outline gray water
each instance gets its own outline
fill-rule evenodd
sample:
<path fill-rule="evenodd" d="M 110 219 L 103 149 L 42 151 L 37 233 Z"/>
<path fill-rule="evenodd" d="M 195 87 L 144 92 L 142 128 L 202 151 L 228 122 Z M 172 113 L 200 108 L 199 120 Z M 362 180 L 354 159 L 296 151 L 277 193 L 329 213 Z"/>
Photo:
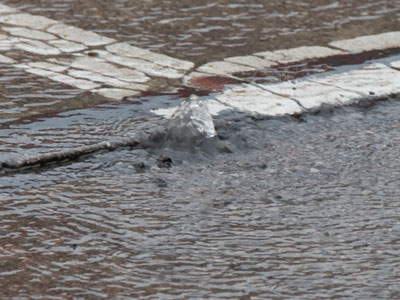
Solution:
<path fill-rule="evenodd" d="M 334 109 L 327 107 L 316 113 L 291 118 L 265 119 L 238 113 L 224 114 L 214 120 L 218 139 L 195 148 L 170 147 L 163 139 L 167 121 L 149 113 L 150 109 L 174 105 L 195 91 L 182 90 L 175 94 L 143 95 L 114 104 L 98 96 L 16 70 L 12 66 L 0 65 L 0 161 L 16 160 L 129 138 L 141 140 L 136 147 L 120 147 L 114 151 L 101 151 L 70 160 L 18 169 L 0 169 L 0 299 L 367 299 L 400 299 L 400 261 L 399 238 L 400 234 L 399 199 L 399 99 L 390 99 L 375 104 Z M 142 47 L 200 63 L 258 51 L 321 44 L 339 39 L 399 29 L 399 1 L 335 1 L 326 6 L 326 1 L 192 1 L 108 1 L 6 0 L 2 2 L 30 13 L 43 15 Z M 297 78 L 299 73 L 314 73 L 316 67 L 324 71 L 333 70 L 325 64 L 314 66 L 304 63 L 258 74 L 247 74 L 249 80 L 279 81 Z M 6 53 L 19 61 L 21 52 Z"/>
<path fill-rule="evenodd" d="M 318 113 L 297 118 L 259 119 L 239 113 L 222 116 L 214 120 L 220 139 L 231 153 L 198 149 L 170 149 L 155 143 L 147 148 L 124 148 L 111 152 L 102 152 L 70 162 L 9 172 L 0 177 L 1 192 L 0 261 L 0 297 L 6 299 L 319 299 L 399 299 L 400 253 L 399 245 L 400 227 L 399 179 L 400 173 L 399 100 L 391 99 L 372 106 L 352 107 L 333 110 L 327 108 Z M 166 121 L 138 112 L 138 105 L 125 105 L 72 112 L 69 118 L 51 118 L 24 125 L 14 125 L 0 131 L 2 156 L 58 150 L 67 145 L 86 144 L 141 133 L 162 132 Z M 8 143 L 6 137 L 12 133 L 16 136 L 17 144 Z M 26 140 L 22 133 L 30 135 L 30 141 Z"/>

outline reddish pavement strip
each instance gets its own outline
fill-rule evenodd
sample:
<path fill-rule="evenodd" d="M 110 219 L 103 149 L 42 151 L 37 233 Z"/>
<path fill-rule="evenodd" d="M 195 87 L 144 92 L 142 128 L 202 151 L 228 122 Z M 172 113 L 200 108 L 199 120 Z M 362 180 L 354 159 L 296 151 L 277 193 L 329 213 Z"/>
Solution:
<path fill-rule="evenodd" d="M 21 12 L 9 6 L 0 5 L 0 24 L 3 32 L 0 36 L 0 51 L 6 52 L 13 49 L 17 49 L 36 54 L 41 60 L 20 62 L 5 55 L 0 55 L 0 63 L 10 64 L 27 72 L 110 98 L 117 100 L 151 90 L 152 82 L 160 78 L 179 80 L 186 86 L 204 89 L 217 89 L 221 87 L 216 82 L 226 83 L 230 80 L 245 81 L 237 74 L 256 71 L 299 62 L 324 58 L 359 54 L 364 52 L 400 48 L 400 32 L 391 32 L 332 42 L 325 46 L 310 46 L 254 53 L 246 56 L 229 57 L 221 61 L 209 62 L 195 69 L 192 62 L 181 60 L 122 43 L 110 38 L 44 17 Z M 244 83 L 227 86 L 213 99 L 207 101 L 210 112 L 215 115 L 224 110 L 232 109 L 270 116 L 293 114 L 315 109 L 324 104 L 339 106 L 373 98 L 378 99 L 400 93 L 400 61 L 394 61 L 388 65 L 377 63 L 366 64 L 362 68 L 338 74 L 314 77 L 310 76 L 298 80 L 269 84 Z M 169 117 L 176 108 L 152 110 L 157 114 Z"/>

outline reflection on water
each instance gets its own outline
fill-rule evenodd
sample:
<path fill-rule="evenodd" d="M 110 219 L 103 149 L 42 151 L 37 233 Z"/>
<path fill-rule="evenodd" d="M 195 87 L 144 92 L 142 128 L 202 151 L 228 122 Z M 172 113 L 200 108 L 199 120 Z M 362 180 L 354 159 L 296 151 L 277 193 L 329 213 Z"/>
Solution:
<path fill-rule="evenodd" d="M 22 0 L 5 0 L 4 3 L 30 13 L 44 15 L 66 23 L 101 33 L 122 41 L 193 61 L 198 64 L 228 57 L 275 49 L 280 49 L 308 45 L 323 45 L 333 40 L 393 30 L 398 30 L 398 16 L 400 9 L 399 1 L 337 1 L 327 4 L 322 0 L 300 1 L 257 1 L 253 0 L 213 1 L 200 0 L 194 1 L 153 1 L 119 0 L 115 1 L 97 0 L 78 1 L 70 0 L 57 1 L 53 0 L 42 0 L 38 2 Z M 9 65 L 0 65 L 0 127 L 4 128 L 13 122 L 20 122 L 20 117 L 29 123 L 40 117 L 51 115 L 70 110 L 91 107 L 109 100 L 47 79 L 28 74 Z M 242 74 L 243 79 L 260 82 L 274 82 L 293 79 L 303 75 L 332 70 L 331 66 L 327 61 L 314 64 L 303 63 Z M 6 54 L 20 62 L 41 60 L 36 56 L 15 49 Z M 160 82 L 156 89 L 170 91 L 175 88 Z M 206 82 L 207 87 L 215 87 L 215 82 Z M 175 82 L 170 85 L 180 84 Z"/>
<path fill-rule="evenodd" d="M 277 119 L 256 121 L 240 114 L 216 118 L 215 123 L 219 136 L 236 147 L 235 153 L 204 156 L 200 153 L 160 148 L 146 149 L 123 149 L 111 152 L 101 152 L 75 162 L 28 170 L 0 177 L 0 298 L 77 299 L 209 299 L 326 298 L 397 299 L 400 293 L 398 282 L 400 266 L 398 240 L 400 232 L 400 206 L 398 200 L 399 158 L 400 101 L 387 101 L 370 108 L 345 108 L 335 112 L 325 112 L 299 120 Z M 0 130 L 2 142 L 12 129 L 14 135 L 24 132 L 41 133 L 28 140 L 17 138 L 18 144 L 1 143 L 0 150 L 4 156 L 17 150 L 19 154 L 42 149 L 52 149 L 100 140 L 116 138 L 140 131 L 152 132 L 158 127 L 156 119 L 135 117 L 136 106 L 132 104 L 106 109 L 80 111 L 61 120 L 45 119 L 41 122 Z M 48 146 L 44 141 L 46 135 L 53 142 Z M 34 143 L 30 149 L 21 147 Z"/>
<path fill-rule="evenodd" d="M 333 113 L 328 110 L 315 115 L 292 119 L 255 120 L 237 112 L 214 119 L 219 139 L 232 151 L 205 153 L 195 149 L 168 149 L 156 144 L 132 149 L 127 147 L 111 152 L 100 152 L 71 161 L 22 170 L 8 170 L 0 176 L 0 299 L 270 299 L 315 298 L 398 299 L 400 214 L 399 195 L 399 102 L 391 100 L 370 108 L 344 108 Z M 187 1 L 105 1 L 41 0 L 40 4 L 22 0 L 5 0 L 4 3 L 35 14 L 41 14 L 87 29 L 105 28 L 101 33 L 144 47 L 200 62 L 263 50 L 281 48 L 364 34 L 394 29 L 399 11 L 399 1 L 310 1 L 196 1 L 195 5 Z M 164 95 L 127 99 L 125 104 L 70 111 L 71 108 L 86 108 L 106 100 L 2 65 L 0 80 L 2 98 L 0 102 L 0 161 L 47 153 L 131 137 L 146 135 L 166 129 L 166 121 L 148 114 L 149 109 L 176 104 L 182 95 Z M 248 74 L 248 80 L 293 78 L 299 71 L 309 74 L 309 65 L 295 65 L 262 74 Z"/>
<path fill-rule="evenodd" d="M 58 112 L 65 111 L 72 108 L 81 108 L 94 106 L 96 104 L 106 102 L 104 98 L 92 94 L 60 83 L 55 82 L 43 77 L 34 76 L 12 66 L 8 65 L 0 64 L 0 128 L 6 128 L 10 123 L 17 122 L 21 122 L 21 118 L 25 119 L 25 122 L 33 122 L 38 116 L 49 115 L 54 115 Z"/>
<path fill-rule="evenodd" d="M 222 0 L 210 1 L 206 0 L 156 1 L 119 0 L 115 1 L 99 0 L 76 1 L 70 0 L 57 1 L 53 0 L 43 0 L 39 3 L 29 3 L 25 0 L 4 0 L 5 4 L 17 7 L 31 13 L 45 15 L 64 22 L 98 32 L 143 47 L 155 50 L 175 57 L 179 57 L 202 63 L 230 56 L 242 55 L 267 50 L 273 50 L 298 46 L 321 44 L 334 40 L 398 29 L 400 2 L 395 0 L 361 0 L 355 1 L 341 0 L 330 3 L 320 0 L 309 0 L 305 1 L 291 0 L 284 1 L 278 0 L 240 0 L 228 1 Z"/>

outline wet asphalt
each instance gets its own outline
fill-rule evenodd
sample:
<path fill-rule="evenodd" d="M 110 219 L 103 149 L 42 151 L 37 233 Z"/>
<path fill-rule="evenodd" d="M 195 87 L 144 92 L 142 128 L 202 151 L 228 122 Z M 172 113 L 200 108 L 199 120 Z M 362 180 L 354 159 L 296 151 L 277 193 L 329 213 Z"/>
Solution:
<path fill-rule="evenodd" d="M 166 147 L 156 139 L 142 146 L 97 153 L 72 161 L 8 172 L 1 177 L 1 276 L 2 296 L 8 298 L 18 295 L 22 299 L 35 295 L 39 298 L 130 299 L 285 299 L 289 298 L 308 299 L 398 299 L 400 213 L 398 181 L 400 167 L 398 139 L 400 103 L 399 99 L 388 99 L 379 103 L 336 109 L 327 107 L 317 113 L 294 118 L 260 119 L 241 113 L 222 115 L 215 120 L 219 140 L 192 148 Z M 162 135 L 166 124 L 154 117 L 143 118 L 143 114 L 135 115 L 136 105 L 128 104 L 122 107 L 78 111 L 63 120 L 48 119 L 26 125 L 15 126 L 1 131 L 2 141 L 18 141 L 21 154 L 39 150 L 30 143 L 29 139 L 45 144 L 49 151 L 85 143 L 136 135 L 137 130 L 154 137 Z"/>
<path fill-rule="evenodd" d="M 173 93 L 142 95 L 116 104 L 82 91 L 27 74 L 8 66 L 0 66 L 2 89 L 0 135 L 0 160 L 19 159 L 129 138 L 140 140 L 138 145 L 97 152 L 70 160 L 18 169 L 0 169 L 0 299 L 375 299 L 399 299 L 400 251 L 399 153 L 400 103 L 398 97 L 341 108 L 325 107 L 312 114 L 279 118 L 263 118 L 239 112 L 225 113 L 214 119 L 218 138 L 195 147 L 167 144 L 164 139 L 166 120 L 148 113 L 152 108 L 175 104 L 195 91 L 183 90 Z M 98 32 L 127 41 L 137 41 L 137 45 L 197 62 L 251 52 L 297 46 L 398 29 L 398 3 L 394 1 L 338 1 L 326 7 L 323 1 L 294 1 L 259 3 L 237 1 L 199 2 L 196 7 L 189 8 L 187 2 L 157 1 L 42 1 L 38 4 L 15 0 L 3 2 L 31 13 L 42 14 L 86 29 L 109 28 Z M 232 41 L 238 32 L 230 28 L 232 15 L 241 30 L 236 45 Z M 195 28 L 204 28 L 203 22 L 211 25 L 209 29 L 184 37 Z M 271 37 L 264 30 L 272 28 Z M 259 39 L 261 32 L 268 40 Z"/>
<path fill-rule="evenodd" d="M 261 51 L 282 49 L 303 46 L 325 45 L 331 41 L 384 32 L 398 30 L 400 25 L 399 20 L 400 3 L 395 0 L 341 0 L 328 3 L 322 0 L 309 0 L 305 1 L 291 0 L 265 0 L 261 1 L 251 0 L 220 0 L 214 1 L 202 0 L 160 1 L 118 0 L 114 1 L 98 0 L 77 1 L 73 0 L 42 0 L 38 2 L 22 0 L 2 0 L 6 4 L 33 14 L 38 14 L 88 30 L 92 30 L 118 40 L 128 42 L 134 45 L 201 64 L 231 56 L 244 55 Z"/>
<path fill-rule="evenodd" d="M 331 41 L 384 32 L 399 30 L 400 4 L 396 1 L 382 0 L 338 1 L 328 4 L 324 1 L 245 1 L 241 0 L 208 2 L 204 0 L 190 1 L 143 1 L 129 0 L 106 1 L 42 0 L 38 2 L 22 0 L 4 0 L 3 3 L 19 9 L 24 12 L 47 17 L 110 37 L 143 48 L 194 62 L 198 66 L 204 63 L 238 55 L 246 55 L 260 51 L 283 49 L 311 45 L 325 46 Z M 23 72 L 7 65 L 2 65 L 0 69 L 0 91 L 2 98 L 0 102 L 0 120 L 23 120 L 53 115 L 57 113 L 75 109 L 88 108 L 111 101 L 97 95 L 93 95 L 60 83 L 55 83 Z M 18 61 L 43 60 L 40 56 L 16 50 L 7 51 L 8 56 Z M 296 70 L 267 70 L 261 75 L 265 78 L 270 76 L 288 79 L 292 77 L 287 73 L 300 72 Z M 174 92 L 183 87 L 179 83 L 159 81 L 157 92 Z M 250 75 L 251 79 L 263 80 L 258 76 Z"/>

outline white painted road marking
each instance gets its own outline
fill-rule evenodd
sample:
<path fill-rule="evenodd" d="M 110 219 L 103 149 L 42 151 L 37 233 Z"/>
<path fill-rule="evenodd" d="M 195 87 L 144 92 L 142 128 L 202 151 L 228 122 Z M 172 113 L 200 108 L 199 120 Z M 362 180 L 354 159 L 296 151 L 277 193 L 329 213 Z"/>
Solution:
<path fill-rule="evenodd" d="M 75 27 L 59 23 L 58 23 L 46 29 L 48 32 L 57 35 L 62 39 L 68 40 L 82 44 L 86 46 L 101 46 L 113 43 L 115 40 L 107 37 L 101 36 L 96 33 L 88 31 Z"/>
<path fill-rule="evenodd" d="M 22 68 L 27 72 L 82 89 L 88 89 L 94 92 L 116 100 L 128 95 L 134 95 L 141 91 L 147 90 L 152 77 L 181 78 L 194 67 L 193 63 L 135 47 L 125 43 L 118 43 L 113 39 L 41 16 L 37 16 L 21 12 L 13 8 L 0 4 L 0 23 L 7 24 L 1 28 L 5 34 L 0 34 L 0 51 L 7 51 L 13 49 L 18 49 L 43 56 L 44 60 L 20 63 L 3 55 L 0 58 L 0 63 L 16 64 L 16 68 Z M 89 57 L 90 47 L 96 47 L 97 58 Z M 54 57 L 64 53 L 72 53 L 72 58 L 62 58 L 58 59 Z M 102 87 L 103 85 L 115 87 L 111 88 Z"/>
<path fill-rule="evenodd" d="M 106 47 L 107 50 L 115 54 L 120 56 L 124 56 L 146 60 L 165 67 L 168 67 L 180 70 L 187 71 L 191 70 L 195 66 L 192 62 L 176 59 L 165 55 L 152 52 L 148 50 L 139 48 L 125 43 L 116 43 L 118 44 L 113 44 Z"/>
<path fill-rule="evenodd" d="M 352 39 L 351 39 L 332 42 L 328 45 L 334 47 L 353 53 L 359 53 L 367 51 L 376 50 L 380 50 L 400 47 L 400 32 L 389 32 L 375 35 L 357 37 Z"/>
<path fill-rule="evenodd" d="M 352 91 L 359 94 L 361 98 L 367 98 L 372 96 L 378 98 L 400 93 L 400 72 L 393 69 L 383 64 L 374 63 L 376 64 L 370 64 L 359 70 L 353 70 L 349 72 L 334 75 L 316 79 L 314 82 L 325 85 L 334 86 L 344 90 Z"/>
<path fill-rule="evenodd" d="M 227 75 L 231 75 L 235 73 L 251 71 L 253 71 L 257 70 L 256 68 L 242 65 L 226 61 L 218 61 L 216 62 L 211 62 L 201 66 L 197 69 L 197 71 L 214 75 L 223 75 L 221 76 Z"/>
<path fill-rule="evenodd" d="M 287 49 L 272 51 L 254 53 L 254 55 L 262 57 L 267 60 L 275 62 L 275 64 L 285 64 L 308 59 L 320 58 L 325 57 L 344 54 L 344 52 L 342 51 L 330 48 L 318 46 L 302 46 L 302 47 Z"/>
<path fill-rule="evenodd" d="M 258 57 L 253 55 L 250 55 L 246 56 L 239 56 L 226 58 L 224 59 L 225 61 L 237 64 L 248 66 L 257 69 L 259 69 L 271 67 L 276 64 L 276 62 L 268 60 L 264 58 Z"/>
<path fill-rule="evenodd" d="M 111 99 L 119 100 L 126 96 L 135 95 L 148 89 L 153 78 L 181 79 L 184 85 L 190 86 L 197 80 L 209 77 L 235 77 L 235 73 L 261 70 L 283 64 L 294 63 L 310 59 L 321 58 L 349 53 L 360 53 L 365 51 L 400 48 L 400 32 L 391 32 L 345 40 L 331 42 L 328 47 L 316 46 L 308 46 L 272 51 L 257 52 L 250 55 L 226 58 L 222 61 L 209 62 L 195 69 L 193 63 L 143 49 L 88 31 L 44 17 L 21 12 L 14 8 L 0 4 L 0 25 L 3 33 L 0 33 L 0 51 L 18 49 L 43 56 L 42 60 L 20 62 L 4 55 L 0 55 L 0 63 L 11 64 L 30 73 L 102 95 Z M 341 105 L 373 97 L 380 97 L 400 93 L 400 62 L 392 62 L 391 67 L 380 64 L 369 65 L 361 69 L 339 74 L 323 76 L 318 78 L 308 77 L 296 81 L 265 85 L 245 84 L 230 86 L 212 100 L 208 100 L 209 109 L 214 116 L 224 110 L 236 109 L 256 114 L 271 115 L 299 114 L 305 110 L 315 109 L 324 104 Z M 171 115 L 175 108 L 154 110 L 155 113 L 166 116 Z M 60 55 L 64 53 L 72 53 L 68 58 Z"/>
<path fill-rule="evenodd" d="M 273 116 L 289 114 L 297 114 L 302 112 L 302 108 L 293 100 L 275 94 L 256 86 L 245 84 L 243 85 L 238 85 L 225 90 L 222 94 L 217 96 L 217 99 L 222 103 L 230 107 L 230 109 L 245 111 L 255 114 L 259 114 Z"/>
<path fill-rule="evenodd" d="M 317 108 L 324 104 L 339 106 L 351 101 L 351 99 L 356 99 L 360 98 L 360 95 L 354 92 L 347 91 L 340 88 L 326 85 L 322 85 L 314 82 L 311 82 L 306 79 L 302 79 L 294 82 L 284 82 L 271 85 L 263 85 L 276 93 L 284 94 L 300 103 L 304 108 L 312 110 Z"/>
<path fill-rule="evenodd" d="M 357 70 L 315 78 L 313 76 L 293 81 L 289 81 L 273 84 L 243 85 L 234 85 L 229 87 L 221 94 L 216 97 L 221 102 L 217 105 L 226 105 L 216 110 L 214 109 L 215 101 L 209 104 L 209 109 L 214 114 L 218 114 L 220 111 L 234 109 L 241 111 L 246 111 L 255 114 L 259 114 L 271 116 L 298 114 L 305 111 L 311 111 L 317 109 L 323 104 L 327 104 L 335 106 L 340 106 L 373 98 L 380 98 L 394 94 L 400 94 L 400 72 L 393 69 L 382 64 L 371 64 Z M 154 114 L 169 116 L 175 111 L 176 106 L 168 109 L 153 110 Z M 393 62 L 391 66 L 400 66 L 400 62 Z"/>
<path fill-rule="evenodd" d="M 7 64 L 13 64 L 17 62 L 15 60 L 5 56 L 4 55 L 0 55 L 0 63 Z"/>
<path fill-rule="evenodd" d="M 30 14 L 24 13 L 18 13 L 14 14 L 9 14 L 2 16 L 0 16 L 0 23 L 3 23 L 12 25 L 17 26 L 23 26 L 32 29 L 40 30 L 44 30 L 49 27 L 49 26 L 57 23 L 57 21 L 41 16 L 35 16 Z"/>
<path fill-rule="evenodd" d="M 23 37 L 29 39 L 48 41 L 57 39 L 57 37 L 51 34 L 42 31 L 31 29 L 20 27 L 13 27 L 3 26 L 2 29 L 7 32 L 11 34 L 11 35 Z"/>

